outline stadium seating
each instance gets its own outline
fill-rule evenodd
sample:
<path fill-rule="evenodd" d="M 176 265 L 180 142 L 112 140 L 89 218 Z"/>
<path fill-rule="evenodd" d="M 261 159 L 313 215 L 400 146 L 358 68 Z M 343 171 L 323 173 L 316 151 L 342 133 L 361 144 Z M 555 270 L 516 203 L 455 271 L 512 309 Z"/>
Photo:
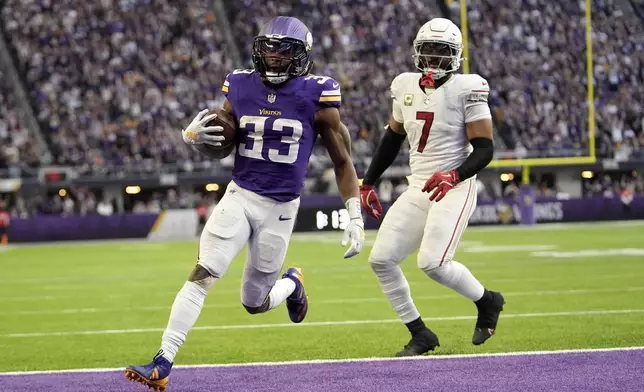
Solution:
<path fill-rule="evenodd" d="M 59 164 L 84 166 L 90 169 L 112 164 L 130 167 L 154 167 L 170 163 L 178 163 L 188 158 L 199 159 L 199 154 L 191 154 L 181 141 L 179 130 L 198 109 L 220 104 L 218 91 L 227 71 L 233 68 L 230 57 L 224 56 L 226 46 L 217 29 L 215 16 L 208 0 L 172 1 L 124 1 L 113 7 L 112 2 L 71 0 L 45 2 L 29 0 L 7 0 L 2 13 L 2 24 L 17 54 L 17 59 L 43 127 L 49 134 L 53 151 Z"/>
<path fill-rule="evenodd" d="M 166 164 L 178 164 L 203 159 L 182 145 L 178 131 L 198 109 L 219 104 L 223 96 L 217 91 L 227 72 L 235 68 L 209 0 L 121 1 L 117 8 L 98 0 L 63 0 L 57 1 L 5 0 L 0 24 L 15 51 L 17 64 L 31 93 L 32 103 L 59 164 L 79 165 L 91 170 L 110 165 L 154 169 Z M 515 1 L 470 0 L 471 68 L 489 80 L 493 93 L 491 104 L 503 146 L 514 156 L 558 156 L 587 153 L 587 125 L 584 21 L 579 2 Z M 411 42 L 418 28 L 428 19 L 442 15 L 435 2 L 412 0 L 393 0 L 385 3 L 365 0 L 314 1 L 310 0 L 257 1 L 243 0 L 226 2 L 233 32 L 248 67 L 252 38 L 261 24 L 276 14 L 298 15 L 314 32 L 317 74 L 330 74 L 343 84 L 343 118 L 354 134 L 354 153 L 358 165 L 366 165 L 379 137 L 390 107 L 388 89 L 390 81 L 399 72 L 413 69 Z M 644 90 L 642 24 L 637 15 L 625 13 L 613 0 L 593 0 L 598 140 L 599 155 L 623 159 L 633 156 L 644 156 L 642 122 Z M 312 164 L 323 167 L 328 161 L 323 153 L 317 153 Z"/>
<path fill-rule="evenodd" d="M 543 0 L 518 2 L 510 0 L 470 0 L 469 24 L 474 42 L 472 46 L 473 70 L 489 78 L 493 90 L 492 105 L 501 119 L 499 128 L 506 145 L 518 155 L 553 156 L 587 155 L 588 142 L 585 23 L 584 12 L 577 2 L 554 2 Z M 640 72 L 644 29 L 641 20 L 625 14 L 613 1 L 593 1 L 593 26 L 596 42 L 594 46 L 598 141 L 600 155 L 626 158 L 635 150 L 641 150 L 644 143 L 641 120 L 642 108 L 643 76 Z"/>
<path fill-rule="evenodd" d="M 239 46 L 247 56 L 246 61 L 249 66 L 253 37 L 262 25 L 276 14 L 297 15 L 313 32 L 316 67 L 313 72 L 333 76 L 341 83 L 343 92 L 342 119 L 353 132 L 358 158 L 367 156 L 366 164 L 371 152 L 378 144 L 383 128 L 389 116 L 390 104 L 389 86 L 393 78 L 402 71 L 414 71 L 412 42 L 418 29 L 428 20 L 440 14 L 435 2 L 411 1 L 393 1 L 385 3 L 366 0 L 343 0 L 331 2 L 320 2 L 293 0 L 264 2 L 261 7 L 252 6 L 255 2 L 247 0 L 230 3 L 230 17 L 235 21 L 233 27 L 237 34 Z"/>
<path fill-rule="evenodd" d="M 36 144 L 31 141 L 28 130 L 24 126 L 20 109 L 17 107 L 11 85 L 6 77 L 0 69 L 0 170 L 19 169 L 23 169 L 30 166 L 38 166 L 39 160 L 38 158 L 39 154 Z"/>

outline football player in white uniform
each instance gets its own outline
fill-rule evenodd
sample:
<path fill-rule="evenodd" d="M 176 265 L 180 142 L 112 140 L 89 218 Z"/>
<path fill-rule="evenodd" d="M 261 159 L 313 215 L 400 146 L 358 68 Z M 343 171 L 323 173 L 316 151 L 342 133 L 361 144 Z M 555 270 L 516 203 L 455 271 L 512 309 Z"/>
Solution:
<path fill-rule="evenodd" d="M 410 166 L 409 187 L 393 204 L 381 225 L 369 260 L 384 293 L 412 335 L 411 341 L 396 356 L 410 356 L 424 354 L 439 345 L 438 337 L 424 324 L 411 298 L 409 285 L 399 265 L 411 253 L 420 248 L 417 260 L 419 267 L 432 279 L 452 289 L 473 301 L 478 309 L 478 316 L 472 341 L 474 345 L 482 344 L 493 335 L 505 300 L 500 293 L 486 290 L 465 266 L 452 259 L 460 239 L 476 206 L 476 174 L 492 161 L 493 151 L 491 114 L 487 102 L 489 86 L 486 80 L 475 74 L 456 74 L 462 60 L 462 35 L 460 29 L 448 19 L 436 18 L 423 25 L 414 40 L 415 63 L 420 72 L 400 74 L 392 81 L 393 113 L 382 140 L 365 175 L 361 189 L 361 203 L 364 210 L 378 220 L 383 212 L 373 187 L 378 178 L 393 162 L 404 139 L 408 138 L 410 145 Z"/>

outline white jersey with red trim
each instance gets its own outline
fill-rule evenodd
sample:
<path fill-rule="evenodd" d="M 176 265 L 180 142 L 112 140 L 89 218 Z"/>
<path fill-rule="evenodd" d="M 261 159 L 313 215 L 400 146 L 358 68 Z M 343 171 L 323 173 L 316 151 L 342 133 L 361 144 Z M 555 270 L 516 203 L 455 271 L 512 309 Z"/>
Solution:
<path fill-rule="evenodd" d="M 489 86 L 486 80 L 477 74 L 456 74 L 438 88 L 425 91 L 419 85 L 421 73 L 402 73 L 395 78 L 390 86 L 393 100 L 393 119 L 403 124 L 410 144 L 410 162 L 411 174 L 408 178 L 410 186 L 422 188 L 426 181 L 436 172 L 453 170 L 460 166 L 473 150 L 465 132 L 465 124 L 483 119 L 492 119 L 488 104 Z"/>

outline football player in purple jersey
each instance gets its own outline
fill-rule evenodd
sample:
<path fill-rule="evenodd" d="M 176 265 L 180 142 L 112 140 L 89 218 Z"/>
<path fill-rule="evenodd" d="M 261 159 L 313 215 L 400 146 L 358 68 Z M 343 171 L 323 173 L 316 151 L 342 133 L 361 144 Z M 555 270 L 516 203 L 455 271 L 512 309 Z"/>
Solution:
<path fill-rule="evenodd" d="M 305 318 L 308 308 L 301 269 L 289 268 L 279 279 L 297 214 L 310 156 L 317 138 L 321 137 L 334 166 L 337 184 L 350 218 L 341 245 L 351 244 L 343 257 L 348 258 L 361 252 L 365 236 L 359 197 L 359 183 L 350 153 L 350 137 L 340 118 L 341 90 L 338 82 L 329 77 L 308 74 L 312 67 L 312 34 L 297 18 L 280 16 L 271 20 L 254 39 L 252 54 L 254 69 L 236 70 L 228 75 L 221 90 L 227 98 L 223 108 L 234 116 L 239 127 L 236 136 L 236 151 L 232 182 L 207 222 L 200 238 L 198 263 L 177 295 L 171 310 L 169 322 L 162 338 L 161 348 L 150 364 L 126 368 L 126 377 L 159 391 L 166 389 L 175 356 L 201 312 L 207 293 L 224 274 L 232 261 L 247 243 L 249 248 L 242 284 L 241 303 L 250 314 L 260 314 L 273 309 L 285 302 L 291 320 L 297 324 Z M 219 146 L 223 140 L 221 126 L 205 126 L 213 118 L 206 110 L 199 113 L 184 131 L 184 141 L 190 144 L 208 144 Z"/>

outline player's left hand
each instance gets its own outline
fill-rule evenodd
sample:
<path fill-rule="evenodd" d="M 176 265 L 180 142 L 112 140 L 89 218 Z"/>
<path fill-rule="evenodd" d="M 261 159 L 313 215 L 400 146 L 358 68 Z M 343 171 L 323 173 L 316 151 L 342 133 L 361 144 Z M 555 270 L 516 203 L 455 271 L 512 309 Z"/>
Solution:
<path fill-rule="evenodd" d="M 424 192 L 428 192 L 434 191 L 430 196 L 430 200 L 438 202 L 438 201 L 442 200 L 449 190 L 451 190 L 454 186 L 460 182 L 460 179 L 457 170 L 453 170 L 448 172 L 438 172 L 433 175 L 425 184 L 422 190 Z"/>
<path fill-rule="evenodd" d="M 350 258 L 360 253 L 362 249 L 365 240 L 364 223 L 361 217 L 357 217 L 351 219 L 345 230 L 344 235 L 342 242 L 342 246 L 345 246 L 351 241 L 349 248 L 344 254 L 344 258 Z"/>

